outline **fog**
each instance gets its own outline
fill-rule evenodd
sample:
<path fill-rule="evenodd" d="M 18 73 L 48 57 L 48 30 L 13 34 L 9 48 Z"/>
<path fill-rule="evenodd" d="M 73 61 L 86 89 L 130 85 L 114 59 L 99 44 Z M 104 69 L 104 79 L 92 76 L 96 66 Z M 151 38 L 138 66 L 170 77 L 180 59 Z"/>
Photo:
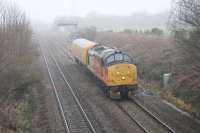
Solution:
<path fill-rule="evenodd" d="M 7 1 L 6 2 L 10 1 L 16 4 L 26 12 L 27 16 L 29 16 L 31 20 L 38 21 L 48 22 L 52 22 L 56 16 L 79 16 L 84 17 L 89 15 L 87 14 L 95 13 L 93 12 L 98 13 L 106 15 L 124 16 L 128 16 L 135 13 L 144 13 L 157 14 L 168 11 L 170 10 L 170 6 L 171 0 L 6 0 Z M 5 1 L 5 0 L 1 0 L 1 1 Z"/>

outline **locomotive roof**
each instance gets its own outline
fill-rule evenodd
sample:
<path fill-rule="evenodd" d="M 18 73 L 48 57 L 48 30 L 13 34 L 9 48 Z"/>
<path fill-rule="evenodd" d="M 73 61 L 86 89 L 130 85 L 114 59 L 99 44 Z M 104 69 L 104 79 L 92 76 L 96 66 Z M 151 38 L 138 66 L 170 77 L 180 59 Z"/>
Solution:
<path fill-rule="evenodd" d="M 99 57 L 104 59 L 110 55 L 117 52 L 121 52 L 119 50 L 112 48 L 102 45 L 98 44 L 100 45 L 97 45 L 91 49 L 90 54 L 93 54 Z"/>
<path fill-rule="evenodd" d="M 77 39 L 73 41 L 73 43 L 83 48 L 86 47 L 94 45 L 96 45 L 95 42 L 94 42 L 84 39 L 80 38 L 82 39 Z"/>

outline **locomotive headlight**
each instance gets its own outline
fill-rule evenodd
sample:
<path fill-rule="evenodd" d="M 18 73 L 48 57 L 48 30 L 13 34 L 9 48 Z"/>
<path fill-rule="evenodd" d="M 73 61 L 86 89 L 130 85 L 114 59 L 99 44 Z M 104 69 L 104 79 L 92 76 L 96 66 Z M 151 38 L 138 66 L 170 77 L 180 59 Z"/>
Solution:
<path fill-rule="evenodd" d="M 125 76 L 122 76 L 121 79 L 124 80 L 126 79 Z"/>

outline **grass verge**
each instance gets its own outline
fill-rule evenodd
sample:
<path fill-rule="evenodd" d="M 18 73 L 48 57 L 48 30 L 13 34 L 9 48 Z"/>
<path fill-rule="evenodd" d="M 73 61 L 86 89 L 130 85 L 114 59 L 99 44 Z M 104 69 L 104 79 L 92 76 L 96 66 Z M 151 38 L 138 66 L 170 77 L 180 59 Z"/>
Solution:
<path fill-rule="evenodd" d="M 147 82 L 143 80 L 140 80 L 139 83 L 146 91 L 150 91 L 151 92 L 155 95 L 160 97 L 160 98 L 165 100 L 174 105 L 178 108 L 191 114 L 195 117 L 199 119 L 200 119 L 200 113 L 199 115 L 200 108 L 196 107 L 191 105 L 191 103 L 185 101 L 181 98 L 174 95 L 173 92 L 173 88 L 169 87 L 170 88 L 165 88 L 161 87 L 159 83 L 155 82 Z"/>

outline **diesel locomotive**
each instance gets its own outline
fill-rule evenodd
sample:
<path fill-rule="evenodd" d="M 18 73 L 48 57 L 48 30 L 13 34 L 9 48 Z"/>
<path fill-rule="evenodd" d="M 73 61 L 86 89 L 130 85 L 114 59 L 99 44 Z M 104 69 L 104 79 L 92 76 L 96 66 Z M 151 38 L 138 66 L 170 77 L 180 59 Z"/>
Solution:
<path fill-rule="evenodd" d="M 89 69 L 104 85 L 105 86 L 104 90 L 108 96 L 115 99 L 131 97 L 137 89 L 137 68 L 132 59 L 128 54 L 121 51 L 115 48 L 108 47 L 104 45 L 91 41 L 84 39 L 77 39 L 73 41 L 73 42 L 70 50 L 73 57 L 76 62 L 83 65 Z"/>

